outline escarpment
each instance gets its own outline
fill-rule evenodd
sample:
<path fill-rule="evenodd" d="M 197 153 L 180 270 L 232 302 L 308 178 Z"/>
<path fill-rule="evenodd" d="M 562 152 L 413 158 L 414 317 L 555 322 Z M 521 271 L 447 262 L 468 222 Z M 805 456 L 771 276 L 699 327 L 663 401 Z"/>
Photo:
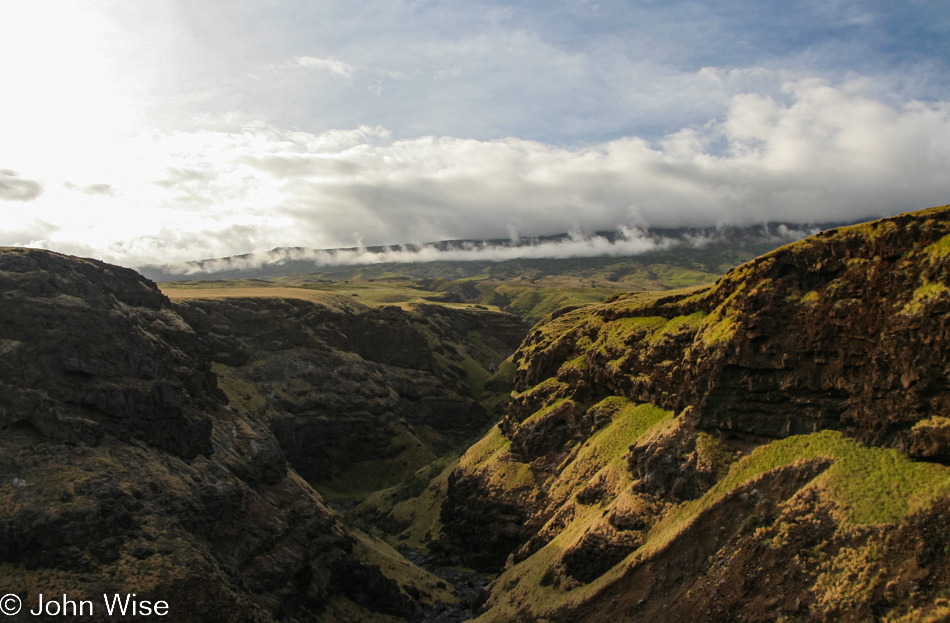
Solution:
<path fill-rule="evenodd" d="M 947 217 L 943 209 L 830 231 L 775 251 L 731 271 L 712 288 L 668 296 L 620 295 L 600 306 L 569 312 L 533 332 L 517 355 L 516 385 L 521 392 L 553 377 L 570 389 L 561 392 L 590 402 L 612 393 L 679 412 L 690 405 L 696 410 L 701 428 L 780 437 L 828 428 L 848 429 L 870 443 L 913 447 L 911 429 L 925 418 L 946 413 L 950 396 L 947 385 L 950 294 L 948 290 Z M 534 412 L 532 403 L 516 411 L 513 417 Z M 936 458 L 942 452 L 935 449 L 923 453 Z"/>
<path fill-rule="evenodd" d="M 330 297 L 326 305 L 295 299 L 255 298 L 187 301 L 174 306 L 195 330 L 204 353 L 211 361 L 232 407 L 272 431 L 297 473 L 338 497 L 359 498 L 377 489 L 391 486 L 477 434 L 498 416 L 480 402 L 492 373 L 517 347 L 526 331 L 519 319 L 506 314 L 418 305 L 406 310 L 393 306 L 372 309 L 341 297 Z"/>
<path fill-rule="evenodd" d="M 504 421 L 463 456 L 449 479 L 442 511 L 442 549 L 481 569 L 501 571 L 478 621 L 559 620 L 809 621 L 835 619 L 940 620 L 950 609 L 940 590 L 950 571 L 950 556 L 928 526 L 944 525 L 950 482 L 948 455 L 950 353 L 950 207 L 934 209 L 825 232 L 772 252 L 730 271 L 713 286 L 675 292 L 622 294 L 597 304 L 557 312 L 535 327 L 515 355 L 515 388 Z"/>
<path fill-rule="evenodd" d="M 0 278 L 0 311 L 4 320 L 0 364 L 0 425 L 7 426 L 18 424 L 35 428 L 46 436 L 64 442 L 97 442 L 107 434 L 128 441 L 139 438 L 185 459 L 211 452 L 211 421 L 204 411 L 216 401 L 213 376 L 207 363 L 196 358 L 187 345 L 194 335 L 155 287 L 149 285 L 133 271 L 88 260 L 75 260 L 40 252 L 4 250 Z"/>
<path fill-rule="evenodd" d="M 166 602 L 174 621 L 309 621 L 321 616 L 413 618 L 434 602 L 455 599 L 443 582 L 411 565 L 382 543 L 345 527 L 313 488 L 288 465 L 288 455 L 263 419 L 228 406 L 228 396 L 218 386 L 211 353 L 236 366 L 255 348 L 197 334 L 203 324 L 193 323 L 152 284 L 130 270 L 39 250 L 5 249 L 0 250 L 0 539 L 0 579 L 4 591 L 34 605 L 40 593 L 99 603 L 93 620 L 107 620 L 102 593 L 136 594 L 138 598 Z M 252 330 L 252 317 L 246 330 L 268 343 L 300 340 L 306 332 L 279 322 Z M 418 368 L 429 365 L 418 339 L 395 338 L 394 348 L 419 347 Z M 385 344 L 378 339 L 363 346 L 369 353 Z M 367 329 L 358 340 L 373 338 Z"/>

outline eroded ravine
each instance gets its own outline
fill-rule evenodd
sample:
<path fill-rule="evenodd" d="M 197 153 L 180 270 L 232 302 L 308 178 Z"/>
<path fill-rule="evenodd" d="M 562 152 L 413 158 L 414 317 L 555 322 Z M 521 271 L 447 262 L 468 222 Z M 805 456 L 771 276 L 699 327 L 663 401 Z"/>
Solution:
<path fill-rule="evenodd" d="M 229 299 L 172 303 L 134 271 L 38 250 L 0 250 L 0 501 L 0 588 L 32 600 L 42 591 L 89 595 L 128 590 L 150 599 L 168 598 L 180 621 L 604 621 L 608 620 L 769 621 L 867 620 L 938 621 L 950 617 L 950 552 L 943 541 L 950 526 L 950 391 L 950 210 L 942 208 L 831 231 L 775 251 L 728 273 L 714 285 L 684 291 L 622 294 L 602 303 L 557 311 L 529 332 L 512 316 L 431 306 L 367 308 L 341 296 L 318 303 L 288 299 Z M 344 517 L 325 502 L 356 505 Z"/>

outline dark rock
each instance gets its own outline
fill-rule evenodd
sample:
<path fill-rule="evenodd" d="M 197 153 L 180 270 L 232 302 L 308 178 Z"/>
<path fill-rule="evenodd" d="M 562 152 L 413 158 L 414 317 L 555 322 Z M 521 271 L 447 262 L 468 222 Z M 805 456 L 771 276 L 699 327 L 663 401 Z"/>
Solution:
<path fill-rule="evenodd" d="M 261 316 L 227 317 L 215 308 L 188 307 L 196 326 L 210 332 L 203 339 L 155 285 L 127 269 L 38 250 L 5 249 L 0 252 L 0 499 L 0 564 L 19 573 L 4 579 L 4 589 L 32 601 L 38 593 L 75 592 L 74 596 L 134 592 L 141 598 L 168 601 L 175 622 L 249 622 L 313 620 L 333 596 L 345 596 L 371 611 L 409 617 L 417 615 L 420 605 L 374 565 L 367 565 L 354 554 L 353 541 L 317 493 L 289 468 L 283 450 L 262 419 L 230 409 L 210 365 L 213 351 L 237 366 L 249 362 L 254 349 L 238 341 L 229 323 L 279 353 L 312 336 L 300 323 L 254 324 Z M 407 322 L 396 315 L 391 321 L 404 328 Z"/>

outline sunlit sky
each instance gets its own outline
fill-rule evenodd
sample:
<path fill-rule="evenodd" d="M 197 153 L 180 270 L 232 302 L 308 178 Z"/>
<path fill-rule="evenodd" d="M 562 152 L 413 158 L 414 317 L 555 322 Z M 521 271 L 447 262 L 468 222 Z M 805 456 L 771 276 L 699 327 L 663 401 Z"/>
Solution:
<path fill-rule="evenodd" d="M 950 4 L 943 0 L 866 0 L 576 1 L 232 0 L 228 2 L 33 0 L 6 5 L 0 27 L 0 56 L 5 60 L 0 115 L 0 245 L 29 245 L 128 265 L 210 258 L 287 246 L 318 248 L 665 226 L 837 221 L 879 216 L 950 203 Z"/>

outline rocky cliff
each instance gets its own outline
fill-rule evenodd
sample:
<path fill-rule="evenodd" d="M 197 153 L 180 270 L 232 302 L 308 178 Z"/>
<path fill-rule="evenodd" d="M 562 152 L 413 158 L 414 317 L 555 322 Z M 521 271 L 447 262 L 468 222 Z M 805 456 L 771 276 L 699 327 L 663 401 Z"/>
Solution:
<path fill-rule="evenodd" d="M 444 582 L 412 565 L 385 544 L 344 526 L 300 473 L 319 481 L 393 443 L 390 437 L 428 426 L 428 444 L 453 443 L 483 426 L 489 415 L 470 395 L 490 373 L 460 372 L 472 357 L 500 361 L 518 341 L 519 324 L 502 315 L 446 317 L 451 312 L 383 310 L 378 313 L 342 301 L 330 307 L 295 301 L 227 301 L 173 305 L 154 285 L 131 270 L 39 250 L 2 249 L 0 261 L 0 590 L 18 595 L 34 609 L 39 594 L 97 600 L 96 621 L 105 618 L 102 593 L 136 593 L 139 599 L 165 600 L 175 621 L 403 620 L 420 616 L 434 603 L 456 599 Z M 437 328 L 443 350 L 456 341 L 482 345 L 471 354 L 448 353 L 440 363 L 416 324 Z"/>
<path fill-rule="evenodd" d="M 950 427 L 947 380 L 950 369 L 950 208 L 940 208 L 829 231 L 769 253 L 729 272 L 714 285 L 678 292 L 618 295 L 602 304 L 558 311 L 536 327 L 514 356 L 516 386 L 504 421 L 464 455 L 450 476 L 442 505 L 443 549 L 478 568 L 501 571 L 479 621 L 677 620 L 690 621 L 942 620 L 949 615 L 950 552 L 939 535 L 949 526 L 950 482 Z"/>
<path fill-rule="evenodd" d="M 499 417 L 497 396 L 506 395 L 510 385 L 484 387 L 496 368 L 517 348 L 527 329 L 517 318 L 506 314 L 424 305 L 372 309 L 346 298 L 329 295 L 325 304 L 291 299 L 265 298 L 198 300 L 177 303 L 175 308 L 197 332 L 203 351 L 212 364 L 232 408 L 272 431 L 297 473 L 335 497 L 354 499 L 393 485 L 474 436 Z"/>

